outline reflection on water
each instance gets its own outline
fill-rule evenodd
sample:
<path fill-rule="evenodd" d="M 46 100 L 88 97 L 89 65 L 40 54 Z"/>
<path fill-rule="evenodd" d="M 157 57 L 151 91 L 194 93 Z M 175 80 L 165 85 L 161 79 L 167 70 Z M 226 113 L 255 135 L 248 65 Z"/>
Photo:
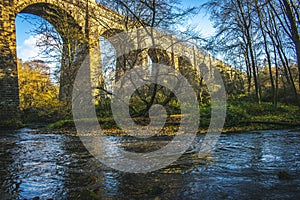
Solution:
<path fill-rule="evenodd" d="M 192 151 L 183 155 L 177 162 L 165 168 L 155 172 L 144 174 L 131 174 L 115 171 L 101 164 L 88 153 L 78 137 L 50 134 L 39 135 L 35 134 L 30 134 L 30 130 L 24 129 L 16 133 L 1 133 L 0 142 L 0 180 L 1 186 L 0 199 L 30 199 L 39 197 L 41 199 L 131 199 L 255 199 L 300 199 L 300 132 L 278 131 L 264 131 L 260 134 L 254 133 L 232 134 L 222 134 L 213 154 L 205 159 L 199 159 L 196 152 Z M 125 149 L 139 152 L 154 148 L 156 142 L 157 146 L 166 145 L 168 137 L 156 138 L 146 147 L 144 143 L 128 138 L 111 137 L 113 141 L 120 142 Z M 201 140 L 202 136 L 196 139 Z"/>

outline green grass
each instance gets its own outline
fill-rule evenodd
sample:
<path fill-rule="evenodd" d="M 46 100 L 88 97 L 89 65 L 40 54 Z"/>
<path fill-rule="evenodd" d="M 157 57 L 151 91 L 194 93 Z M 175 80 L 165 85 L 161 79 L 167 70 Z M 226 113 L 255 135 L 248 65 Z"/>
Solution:
<path fill-rule="evenodd" d="M 300 111 L 299 107 L 291 105 L 280 104 L 276 107 L 271 103 L 265 102 L 259 105 L 257 103 L 249 101 L 231 100 L 227 100 L 227 108 L 225 124 L 223 130 L 226 132 L 237 132 L 253 130 L 272 129 L 277 129 L 293 127 L 300 127 Z M 211 114 L 210 115 L 211 110 L 210 106 L 206 105 L 202 105 L 200 108 L 200 125 L 199 130 L 206 130 L 209 126 Z M 71 120 L 62 120 L 49 125 L 45 128 L 48 130 L 63 129 L 69 129 L 74 128 L 74 122 Z M 116 125 L 112 117 L 99 118 L 98 119 L 103 129 L 117 129 L 117 125 Z M 174 122 L 174 127 L 178 122 L 178 117 L 172 119 L 172 116 L 169 121 L 168 126 L 172 126 L 172 122 Z M 171 130 L 175 130 L 177 129 L 168 128 Z M 89 121 L 87 118 L 87 122 Z"/>
<path fill-rule="evenodd" d="M 54 123 L 52 123 L 46 126 L 45 129 L 48 130 L 52 130 L 64 128 L 72 128 L 74 127 L 74 123 L 73 120 L 67 119 L 69 120 L 61 120 Z"/>
<path fill-rule="evenodd" d="M 230 131 L 240 131 L 268 129 L 277 129 L 293 127 L 300 127 L 300 110 L 297 106 L 282 104 L 278 104 L 276 108 L 272 103 L 264 102 L 259 105 L 253 102 L 241 101 L 234 100 L 236 101 L 228 101 L 227 108 L 227 115 L 226 119 L 225 128 Z"/>

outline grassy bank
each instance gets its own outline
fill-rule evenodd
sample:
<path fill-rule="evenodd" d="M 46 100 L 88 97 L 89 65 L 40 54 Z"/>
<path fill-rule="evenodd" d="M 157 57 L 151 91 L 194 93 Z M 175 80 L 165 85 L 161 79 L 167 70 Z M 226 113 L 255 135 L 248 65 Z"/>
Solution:
<path fill-rule="evenodd" d="M 279 129 L 300 127 L 300 111 L 299 107 L 291 105 L 279 104 L 275 107 L 272 103 L 263 103 L 259 105 L 253 102 L 234 100 L 229 100 L 227 103 L 227 110 L 225 124 L 222 132 L 238 132 L 271 129 Z M 107 117 L 98 119 L 102 129 L 104 129 L 106 133 L 111 135 L 118 134 L 123 134 L 122 130 L 119 130 L 112 117 Z M 200 108 L 200 121 L 199 132 L 205 132 L 209 126 L 211 114 L 210 115 L 211 110 L 210 106 L 201 105 Z M 164 128 L 161 133 L 163 135 L 173 135 L 178 128 L 181 119 L 180 115 L 173 115 L 168 119 Z M 46 128 L 46 130 L 51 131 L 55 130 L 60 131 L 75 131 L 73 120 L 62 120 L 55 123 L 49 124 Z M 139 118 L 133 119 L 138 123 L 142 124 L 147 120 Z"/>
<path fill-rule="evenodd" d="M 259 105 L 255 103 L 251 102 L 232 100 L 234 101 L 228 101 L 227 107 L 227 111 L 226 122 L 224 128 L 227 131 L 231 131 L 235 132 L 253 130 L 274 129 L 291 128 L 300 126 L 300 110 L 298 106 L 289 105 L 283 104 L 278 104 L 276 108 L 272 103 L 262 103 Z"/>

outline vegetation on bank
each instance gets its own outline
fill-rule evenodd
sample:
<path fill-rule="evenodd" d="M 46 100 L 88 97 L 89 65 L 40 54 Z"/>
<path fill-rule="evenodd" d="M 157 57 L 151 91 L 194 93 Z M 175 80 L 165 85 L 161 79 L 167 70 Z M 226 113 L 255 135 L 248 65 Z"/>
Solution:
<path fill-rule="evenodd" d="M 237 75 L 228 75 L 222 66 L 219 66 L 224 82 L 228 97 L 227 103 L 226 119 L 223 132 L 238 132 L 252 130 L 271 129 L 286 128 L 300 126 L 300 114 L 299 102 L 293 98 L 294 94 L 287 89 L 283 83 L 279 90 L 278 101 L 275 105 L 271 97 L 267 91 L 269 88 L 266 80 L 265 85 L 265 92 L 262 96 L 264 101 L 259 104 L 256 102 L 253 92 L 246 94 L 243 83 L 243 77 L 240 72 L 232 71 Z M 74 131 L 75 126 L 72 119 L 71 108 L 67 106 L 67 103 L 59 100 L 58 96 L 58 85 L 52 82 L 45 63 L 37 61 L 23 63 L 19 61 L 19 77 L 21 117 L 25 124 L 29 124 L 44 123 L 49 124 L 44 128 L 49 131 L 54 130 L 54 132 Z M 110 107 L 111 102 L 109 96 L 105 95 L 96 100 L 95 107 L 99 123 L 104 130 L 109 134 L 123 134 L 122 130 L 119 129 L 114 120 Z M 197 94 L 200 104 L 200 119 L 199 132 L 205 132 L 209 125 L 211 118 L 210 96 L 204 83 L 197 79 L 193 79 L 192 86 L 197 89 Z M 141 124 L 148 124 L 148 105 L 143 103 L 142 98 L 138 95 L 143 92 L 150 96 L 153 89 L 153 84 L 148 87 L 139 88 L 139 92 L 135 92 L 132 97 L 130 102 L 130 113 L 136 123 Z M 177 128 L 180 122 L 180 105 L 174 96 L 163 106 L 167 109 L 168 117 L 167 122 L 160 134 L 176 134 Z M 156 92 L 156 96 L 155 103 L 164 102 L 169 98 L 169 91 L 164 88 L 159 88 Z M 185 73 L 186 76 L 193 72 L 186 70 Z"/>
<path fill-rule="evenodd" d="M 227 111 L 226 122 L 224 128 L 225 131 L 233 132 L 237 132 L 253 130 L 272 129 L 291 128 L 300 126 L 300 109 L 298 106 L 279 103 L 276 108 L 271 102 L 263 102 L 260 104 L 253 102 L 241 100 L 235 99 L 237 100 L 229 100 L 227 106 Z"/>
<path fill-rule="evenodd" d="M 57 121 L 65 117 L 66 115 L 64 107 L 65 107 L 65 103 L 59 100 L 58 96 L 59 92 L 59 86 L 51 80 L 50 73 L 50 67 L 43 61 L 39 60 L 35 60 L 28 62 L 22 62 L 22 60 L 18 60 L 19 90 L 21 117 L 22 121 L 26 124 L 31 123 L 49 123 Z"/>
<path fill-rule="evenodd" d="M 270 129 L 299 128 L 300 124 L 300 108 L 297 106 L 280 103 L 276 108 L 271 102 L 265 102 L 259 105 L 254 102 L 238 99 L 227 101 L 227 113 L 223 132 L 237 132 L 259 130 Z M 210 106 L 204 105 L 200 105 L 200 121 L 199 132 L 201 133 L 206 131 L 210 122 L 211 111 Z M 119 130 L 112 117 L 106 117 L 102 118 L 98 118 L 102 129 L 108 134 L 122 134 L 123 132 Z M 61 120 L 57 122 L 49 124 L 45 129 L 54 131 L 65 131 L 69 130 L 74 131 L 74 124 L 73 120 L 69 119 L 67 120 Z M 161 134 L 171 135 L 175 134 L 180 120 L 180 115 L 173 115 L 168 118 L 167 122 Z"/>
<path fill-rule="evenodd" d="M 51 82 L 49 74 L 45 72 L 45 64 L 37 61 L 19 64 L 19 76 L 21 111 L 21 115 L 23 122 L 28 124 L 37 123 L 48 123 L 44 130 L 57 132 L 74 131 L 75 126 L 72 117 L 70 108 L 68 109 L 63 102 L 58 100 L 58 86 Z M 268 94 L 264 95 L 265 101 L 260 104 L 257 104 L 252 94 L 244 95 L 240 85 L 238 88 L 239 94 L 234 94 L 228 95 L 227 104 L 226 119 L 223 132 L 238 132 L 252 130 L 270 129 L 287 128 L 300 126 L 300 109 L 298 105 L 285 103 L 289 97 L 288 93 L 280 98 L 281 102 L 276 105 L 268 100 Z M 110 98 L 106 98 L 99 99 L 95 106 L 101 128 L 105 130 L 107 134 L 123 134 L 122 130 L 119 129 L 114 120 L 110 107 Z M 180 122 L 180 104 L 174 99 L 165 105 L 169 117 L 165 126 L 160 134 L 176 134 L 177 127 Z M 199 93 L 201 96 L 200 111 L 200 119 L 199 132 L 205 132 L 209 125 L 211 116 L 210 100 L 206 90 L 202 89 Z M 130 102 L 130 106 L 134 108 L 138 113 L 131 112 L 133 119 L 139 124 L 147 124 L 147 112 L 137 96 L 133 96 L 133 100 Z M 230 81 L 224 78 L 226 90 L 236 91 L 236 80 Z M 164 100 L 163 95 L 157 95 Z"/>
<path fill-rule="evenodd" d="M 300 62 L 299 29 L 297 23 L 299 16 L 299 5 L 287 0 L 262 2 L 257 0 L 253 1 L 248 0 L 242 1 L 210 0 L 201 7 L 208 11 L 216 29 L 216 35 L 206 39 L 199 37 L 199 33 L 187 30 L 188 35 L 196 47 L 211 55 L 213 63 L 221 73 L 228 97 L 226 122 L 223 131 L 237 131 L 292 127 L 300 125 L 299 115 L 300 71 Z M 71 103 L 58 100 L 58 84 L 53 83 L 48 72 L 49 67 L 44 63 L 39 61 L 22 63 L 19 67 L 19 79 L 21 110 L 21 116 L 24 123 L 36 123 L 43 122 L 50 123 L 46 129 L 71 129 L 75 126 L 72 120 Z M 142 1 L 138 1 L 134 4 L 115 2 L 97 1 L 111 9 L 118 8 L 117 12 L 122 13 L 127 19 L 136 20 L 138 26 L 151 25 L 151 27 L 166 29 L 176 33 L 181 31 L 176 30 L 177 22 L 189 17 L 197 8 L 179 9 L 180 1 L 156 1 L 151 9 Z M 130 113 L 136 122 L 141 124 L 146 123 L 150 107 L 154 104 L 160 104 L 165 107 L 169 116 L 166 130 L 174 132 L 180 120 L 180 106 L 174 94 L 170 89 L 159 85 L 150 84 L 138 88 L 132 96 L 129 105 Z M 71 52 L 65 53 L 66 46 L 76 45 L 70 41 L 81 41 L 77 34 L 68 34 L 62 45 L 54 45 L 61 42 L 60 35 L 54 28 L 48 28 L 48 24 L 42 24 L 33 32 L 47 36 L 45 40 L 38 41 L 38 46 L 45 48 L 49 56 L 53 51 L 65 52 L 57 61 L 62 66 L 57 70 L 61 72 L 67 66 L 68 72 L 76 73 L 77 61 L 76 47 L 67 49 Z M 179 71 L 187 79 L 194 90 L 200 105 L 200 131 L 204 131 L 210 124 L 210 97 L 206 82 L 189 59 L 180 56 L 177 61 Z M 101 126 L 107 130 L 117 130 L 110 108 L 111 85 L 103 85 L 95 87 L 96 101 L 95 106 Z M 165 52 L 158 49 L 145 49 L 144 55 L 148 55 L 150 63 L 164 64 L 170 66 L 174 64 Z M 116 70 L 118 64 L 114 63 L 106 68 L 111 76 L 107 77 L 109 83 L 114 83 L 123 72 Z M 119 68 L 130 69 L 134 67 L 139 59 L 126 62 L 126 58 L 118 58 Z M 64 26 L 69 21 L 61 21 L 61 33 L 69 33 L 68 26 Z M 70 74 L 68 85 L 73 85 L 72 78 L 75 74 Z M 226 62 L 218 61 L 212 57 L 219 56 Z M 215 85 L 214 92 L 218 92 L 220 85 Z M 117 58 L 107 56 L 110 60 L 117 61 Z M 143 12 L 135 13 L 142 8 L 146 9 Z M 49 38 L 56 42 L 49 44 Z M 113 53 L 114 49 L 106 48 Z M 61 60 L 69 61 L 65 63 Z M 66 94 L 70 98 L 70 93 Z"/>

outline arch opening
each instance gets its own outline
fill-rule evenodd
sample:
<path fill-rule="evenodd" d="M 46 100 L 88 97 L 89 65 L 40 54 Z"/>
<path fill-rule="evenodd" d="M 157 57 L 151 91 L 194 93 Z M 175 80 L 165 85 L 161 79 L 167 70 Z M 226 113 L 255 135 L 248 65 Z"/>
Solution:
<path fill-rule="evenodd" d="M 117 61 L 117 53 L 115 48 L 112 43 L 103 36 L 100 36 L 100 49 L 101 59 L 102 63 L 101 63 L 105 86 L 104 90 L 108 91 L 107 92 L 107 94 L 112 93 L 113 87 L 114 86 Z"/>
<path fill-rule="evenodd" d="M 71 108 L 71 104 L 73 85 L 77 71 L 88 52 L 88 46 L 81 27 L 76 22 L 65 10 L 53 5 L 45 3 L 30 4 L 18 13 L 15 20 L 22 15 L 26 15 L 32 21 L 32 17 L 34 16 L 36 24 L 32 24 L 32 34 L 29 34 L 30 38 L 25 42 L 35 49 L 31 51 L 38 53 L 32 57 L 28 57 L 22 62 L 18 58 L 18 71 L 19 93 L 21 113 L 23 115 L 22 120 L 27 122 L 33 120 L 38 116 L 39 120 L 45 121 L 49 120 L 55 121 L 63 117 L 68 114 Z M 25 84 L 24 77 L 25 75 L 37 82 L 30 86 Z M 20 58 L 20 42 L 17 41 L 17 57 Z M 19 24 L 16 24 L 17 34 L 21 34 L 18 29 Z M 26 114 L 30 112 L 30 116 Z M 29 87 L 35 87 L 34 89 Z"/>
<path fill-rule="evenodd" d="M 56 46 L 57 50 L 61 54 L 61 58 L 58 58 L 57 63 L 61 62 L 60 63 L 59 72 L 59 96 L 60 100 L 66 101 L 70 105 L 72 90 L 73 83 L 78 69 L 88 52 L 88 47 L 86 39 L 82 29 L 75 20 L 66 10 L 62 9 L 57 6 L 51 4 L 45 3 L 37 3 L 29 5 L 19 12 L 20 14 L 25 13 L 35 15 L 40 17 L 49 22 L 53 26 L 55 30 L 44 30 L 47 32 L 43 33 L 46 38 L 43 45 L 47 45 L 47 36 L 50 39 L 55 39 L 62 40 L 57 42 L 61 46 Z M 52 50 L 48 48 L 49 51 L 53 51 Z"/>

